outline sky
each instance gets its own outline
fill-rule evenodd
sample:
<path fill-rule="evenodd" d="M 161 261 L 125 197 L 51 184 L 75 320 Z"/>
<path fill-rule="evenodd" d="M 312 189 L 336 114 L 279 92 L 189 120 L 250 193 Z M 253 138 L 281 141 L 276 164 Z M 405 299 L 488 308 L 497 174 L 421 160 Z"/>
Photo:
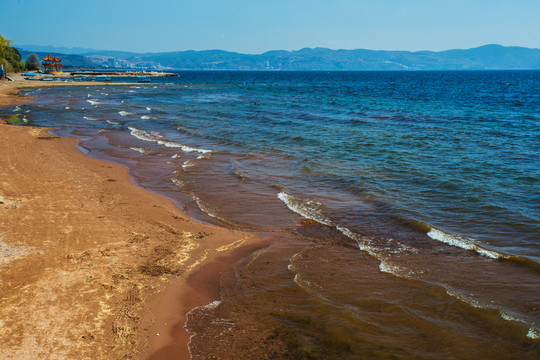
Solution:
<path fill-rule="evenodd" d="M 270 50 L 297 50 L 308 47 L 323 47 L 336 49 L 406 50 L 410 51 L 429 50 L 466 49 L 488 44 L 540 48 L 540 0 L 145 0 L 53 0 L 2 0 L 0 7 L 0 35 L 14 41 L 14 45 L 46 45 L 140 52 L 156 52 L 217 49 L 257 55 Z"/>

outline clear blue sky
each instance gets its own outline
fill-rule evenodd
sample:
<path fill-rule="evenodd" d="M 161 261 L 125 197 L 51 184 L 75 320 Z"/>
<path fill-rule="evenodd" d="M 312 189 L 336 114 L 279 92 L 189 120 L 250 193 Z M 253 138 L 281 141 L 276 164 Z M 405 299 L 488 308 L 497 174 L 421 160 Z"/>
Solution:
<path fill-rule="evenodd" d="M 507 46 L 520 46 L 540 48 L 540 0 L 297 0 L 68 0 L 2 0 L 0 7 L 0 34 L 18 44 L 45 45 L 145 52 L 218 49 L 256 54 L 275 49 L 296 50 L 306 47 L 326 47 L 334 49 L 415 50 L 431 50 L 436 51 L 457 48 L 468 48 L 495 43 Z"/>

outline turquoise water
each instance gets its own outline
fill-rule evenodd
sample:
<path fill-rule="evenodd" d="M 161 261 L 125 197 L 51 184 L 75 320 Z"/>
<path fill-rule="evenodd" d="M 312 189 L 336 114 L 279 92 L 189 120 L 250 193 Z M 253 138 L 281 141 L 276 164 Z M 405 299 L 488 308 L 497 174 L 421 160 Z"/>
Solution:
<path fill-rule="evenodd" d="M 79 87 L 26 90 L 37 99 L 36 104 L 0 109 L 0 115 L 20 114 L 32 125 L 55 127 L 57 133 L 84 138 L 80 146 L 91 155 L 127 165 L 137 183 L 176 199 L 187 212 L 200 220 L 270 234 L 281 233 L 274 245 L 248 262 L 276 275 L 268 279 L 253 271 L 251 280 L 275 289 L 274 295 L 244 292 L 243 300 L 222 298 L 222 305 L 212 307 L 212 312 L 241 300 L 246 315 L 273 320 L 263 326 L 280 329 L 278 338 L 304 354 L 311 348 L 318 358 L 354 358 L 361 348 L 349 345 L 336 354 L 326 354 L 311 328 L 335 328 L 336 338 L 356 344 L 419 342 L 415 331 L 398 335 L 397 324 L 361 312 L 367 305 L 358 301 L 367 292 L 382 294 L 370 304 L 403 303 L 392 311 L 402 327 L 416 328 L 411 312 L 443 328 L 452 339 L 450 353 L 474 343 L 479 355 L 490 347 L 466 335 L 477 330 L 486 338 L 501 336 L 508 352 L 526 357 L 534 353 L 540 313 L 540 115 L 540 71 L 485 72 L 182 72 L 178 78 L 159 79 L 159 84 L 103 87 Z M 273 306 L 261 310 L 260 300 L 295 308 L 299 298 L 310 304 L 301 319 L 278 316 Z M 442 353 L 410 349 L 402 353 L 388 344 L 383 356 L 433 358 Z M 380 326 L 379 336 L 367 341 L 362 319 Z M 404 299 L 388 290 L 389 283 L 412 296 Z M 338 307 L 347 320 L 335 320 L 329 314 Z M 476 319 L 487 318 L 497 324 L 480 328 Z M 449 319 L 441 304 L 459 319 Z M 300 223 L 302 218 L 314 220 L 317 225 Z M 500 320 L 512 329 L 500 331 Z M 313 263 L 298 254 L 310 254 Z M 270 256 L 275 267 L 267 269 Z M 333 279 L 342 278 L 337 288 Z M 343 340 L 345 328 L 350 334 Z"/>

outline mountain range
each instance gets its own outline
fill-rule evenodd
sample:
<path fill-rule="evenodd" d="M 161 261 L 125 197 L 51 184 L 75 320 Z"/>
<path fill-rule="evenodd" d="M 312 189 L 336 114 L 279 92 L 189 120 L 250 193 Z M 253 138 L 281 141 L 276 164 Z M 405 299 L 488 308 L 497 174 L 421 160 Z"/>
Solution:
<path fill-rule="evenodd" d="M 90 49 L 86 48 L 69 48 L 48 46 L 16 45 L 24 60 L 32 51 L 43 57 L 50 53 L 62 58 L 66 67 L 94 69 L 134 69 L 157 70 L 282 70 L 286 71 L 303 70 L 472 70 L 540 70 L 540 50 L 521 47 L 507 47 L 499 45 L 489 45 L 463 50 L 459 49 L 436 52 L 430 51 L 392 51 L 359 49 L 355 50 L 334 50 L 326 48 L 306 48 L 295 51 L 276 50 L 254 55 L 219 50 L 166 52 L 158 53 L 139 53 Z"/>

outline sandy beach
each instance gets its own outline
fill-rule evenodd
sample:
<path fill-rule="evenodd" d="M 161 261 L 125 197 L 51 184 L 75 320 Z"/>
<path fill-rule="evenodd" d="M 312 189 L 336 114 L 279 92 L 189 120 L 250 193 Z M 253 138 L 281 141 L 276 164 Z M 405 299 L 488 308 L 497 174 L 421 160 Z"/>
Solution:
<path fill-rule="evenodd" d="M 188 342 L 190 335 L 183 328 L 185 314 L 194 307 L 207 304 L 219 298 L 219 276 L 237 260 L 263 246 L 264 242 L 251 234 L 197 223 L 186 216 L 171 200 L 147 191 L 131 183 L 126 168 L 86 156 L 76 148 L 77 139 L 51 136 L 45 128 L 25 127 L 0 124 L 0 359 L 161 359 L 170 358 L 189 359 Z M 17 78 L 12 82 L 0 81 L 0 106 L 20 104 L 32 100 L 16 95 L 22 87 L 44 86 Z M 46 86 L 62 86 L 66 83 L 50 83 Z M 84 83 L 68 85 L 89 85 Z"/>

